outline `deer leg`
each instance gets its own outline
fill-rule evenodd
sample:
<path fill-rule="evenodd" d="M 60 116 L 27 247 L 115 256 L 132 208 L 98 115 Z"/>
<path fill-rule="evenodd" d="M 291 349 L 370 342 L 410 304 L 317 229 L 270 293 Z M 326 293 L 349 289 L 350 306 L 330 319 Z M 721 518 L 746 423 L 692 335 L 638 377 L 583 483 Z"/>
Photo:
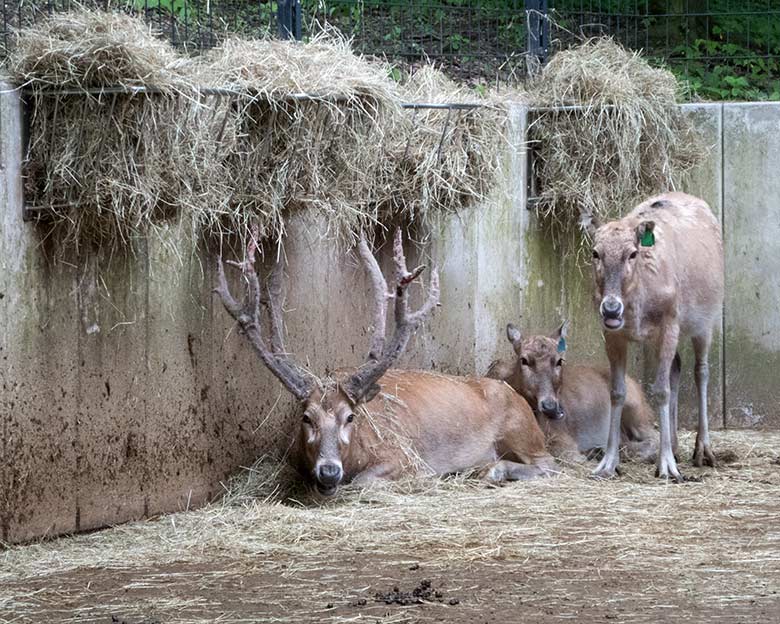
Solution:
<path fill-rule="evenodd" d="M 621 424 L 622 414 L 626 393 L 626 384 L 625 380 L 626 368 L 627 342 L 623 338 L 611 338 L 607 334 L 606 347 L 607 354 L 610 364 L 611 391 L 610 396 L 611 403 L 610 416 L 610 424 L 606 450 L 602 459 L 593 473 L 594 477 L 604 479 L 616 476 L 620 460 Z"/>
<path fill-rule="evenodd" d="M 708 357 L 711 335 L 696 337 L 692 340 L 695 353 L 695 381 L 697 388 L 699 412 L 698 428 L 693 457 L 694 466 L 700 467 L 705 465 L 715 467 L 716 461 L 710 443 L 708 423 L 708 388 L 709 372 Z"/>
<path fill-rule="evenodd" d="M 678 400 L 680 379 L 681 367 L 681 359 L 678 351 L 674 356 L 670 370 L 670 416 L 671 440 L 672 450 L 676 461 L 679 461 L 678 454 Z"/>
<path fill-rule="evenodd" d="M 662 337 L 659 352 L 657 375 L 653 388 L 659 407 L 660 449 L 658 459 L 656 476 L 667 479 L 672 479 L 680 484 L 684 479 L 677 466 L 672 446 L 672 434 L 670 412 L 671 387 L 670 380 L 672 365 L 677 349 L 679 334 L 679 328 L 676 324 L 666 328 Z"/>
<path fill-rule="evenodd" d="M 561 472 L 555 468 L 554 462 L 533 464 L 524 464 L 507 460 L 499 460 L 491 466 L 484 475 L 484 478 L 495 483 L 507 481 L 529 480 L 539 478 L 552 476 Z"/>
<path fill-rule="evenodd" d="M 391 480 L 397 477 L 399 473 L 398 465 L 394 463 L 383 463 L 368 468 L 357 474 L 350 482 L 351 484 L 363 487 L 373 482 Z"/>

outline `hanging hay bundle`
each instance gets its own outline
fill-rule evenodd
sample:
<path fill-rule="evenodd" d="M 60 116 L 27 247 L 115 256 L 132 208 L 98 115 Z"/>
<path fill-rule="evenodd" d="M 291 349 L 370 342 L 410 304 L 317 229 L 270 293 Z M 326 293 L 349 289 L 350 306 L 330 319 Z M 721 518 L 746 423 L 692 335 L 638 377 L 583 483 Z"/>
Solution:
<path fill-rule="evenodd" d="M 471 104 L 477 102 L 483 106 L 463 109 L 422 108 L 414 110 L 408 118 L 404 130 L 396 140 L 386 175 L 394 191 L 384 209 L 391 213 L 425 221 L 436 215 L 455 211 L 485 200 L 492 186 L 499 164 L 499 157 L 507 119 L 505 107 L 496 99 L 480 100 L 474 92 L 454 82 L 432 66 L 424 66 L 411 74 L 402 87 L 402 94 L 406 102 L 426 104 Z"/>
<path fill-rule="evenodd" d="M 678 84 L 670 72 L 652 67 L 636 53 L 624 49 L 609 39 L 597 39 L 556 54 L 528 88 L 533 105 L 542 108 L 531 126 L 531 138 L 536 154 L 535 174 L 540 188 L 537 212 L 557 235 L 573 232 L 576 224 L 586 225 L 594 215 L 602 219 L 615 217 L 645 196 L 672 188 L 676 179 L 699 161 L 703 152 L 693 128 L 677 106 Z M 549 110 L 562 107 L 575 107 L 568 110 Z"/>
<path fill-rule="evenodd" d="M 32 111 L 29 151 L 25 166 L 26 205 L 41 209 L 63 241 L 59 249 L 126 245 L 156 220 L 173 214 L 179 202 L 188 197 L 181 150 L 191 148 L 194 126 L 187 123 L 188 114 L 177 94 L 191 91 L 191 86 L 179 71 L 181 59 L 169 45 L 155 38 L 142 20 L 108 12 L 80 10 L 76 12 L 56 14 L 17 33 L 15 47 L 9 59 L 9 71 L 14 79 L 31 93 Z M 160 93 L 92 93 L 96 88 L 152 88 Z"/>
<path fill-rule="evenodd" d="M 285 41 L 228 39 L 221 47 L 209 53 L 193 67 L 193 77 L 204 86 L 230 89 L 236 95 L 211 97 L 208 123 L 212 137 L 219 137 L 212 152 L 203 158 L 199 171 L 209 178 L 197 184 L 208 190 L 211 201 L 201 201 L 194 211 L 195 221 L 209 233 L 246 235 L 250 220 L 259 224 L 261 237 L 281 238 L 288 212 L 305 206 L 325 213 L 332 232 L 337 238 L 347 238 L 377 220 L 377 204 L 383 193 L 377 173 L 387 155 L 387 143 L 402 115 L 398 93 L 384 66 L 372 65 L 351 53 L 347 40 L 325 34 L 306 44 Z"/>

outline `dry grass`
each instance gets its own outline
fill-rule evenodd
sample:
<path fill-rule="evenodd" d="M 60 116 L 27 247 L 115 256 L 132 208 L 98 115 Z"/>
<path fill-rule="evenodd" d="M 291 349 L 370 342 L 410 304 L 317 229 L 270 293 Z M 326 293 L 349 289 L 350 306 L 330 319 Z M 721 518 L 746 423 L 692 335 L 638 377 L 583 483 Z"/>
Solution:
<path fill-rule="evenodd" d="M 410 113 L 402 132 L 398 135 L 386 165 L 387 185 L 393 192 L 383 204 L 388 220 L 399 214 L 406 219 L 426 222 L 439 216 L 477 205 L 485 201 L 493 189 L 502 151 L 506 146 L 507 103 L 496 97 L 479 98 L 473 91 L 452 81 L 432 66 L 422 66 L 408 76 L 400 88 L 404 100 L 411 103 L 442 104 L 482 104 L 479 108 L 465 110 L 419 109 Z"/>
<path fill-rule="evenodd" d="M 704 150 L 690 123 L 678 108 L 679 85 L 669 71 L 651 67 L 638 53 L 629 51 L 609 39 L 596 39 L 557 53 L 527 88 L 534 106 L 545 108 L 575 106 L 576 110 L 539 112 L 530 130 L 537 156 L 535 173 L 541 190 L 536 212 L 559 237 L 596 217 L 603 220 L 616 217 L 650 194 L 673 189 L 675 180 L 703 159 Z"/>
<path fill-rule="evenodd" d="M 204 185 L 208 201 L 196 202 L 194 217 L 199 226 L 212 233 L 245 234 L 248 222 L 257 222 L 262 238 L 283 239 L 285 217 L 290 211 L 305 207 L 323 213 L 336 240 L 352 240 L 355 233 L 374 225 L 378 217 L 378 205 L 385 190 L 377 186 L 384 181 L 377 174 L 387 157 L 388 145 L 402 118 L 399 94 L 384 65 L 373 65 L 352 53 L 347 40 L 328 32 L 305 44 L 284 41 L 230 39 L 192 65 L 192 79 L 202 86 L 228 88 L 241 95 L 234 98 L 214 98 L 213 135 L 220 136 L 211 154 L 197 164 L 198 173 L 209 177 Z"/>
<path fill-rule="evenodd" d="M 9 71 L 18 83 L 32 92 L 31 140 L 24 171 L 26 204 L 47 209 L 47 223 L 59 241 L 58 251 L 88 247 L 128 247 L 153 224 L 176 214 L 180 202 L 188 197 L 185 159 L 180 154 L 192 145 L 198 127 L 187 125 L 186 98 L 192 96 L 192 86 L 181 73 L 182 59 L 168 44 L 157 39 L 141 21 L 121 14 L 87 10 L 56 14 L 18 33 L 9 62 Z M 45 94 L 50 89 L 82 90 L 118 86 L 129 88 L 155 86 L 163 94 L 111 95 L 97 96 Z"/>
<path fill-rule="evenodd" d="M 16 80 L 34 91 L 31 153 L 26 168 L 28 202 L 50 209 L 65 246 L 126 246 L 159 221 L 184 213 L 201 232 L 244 239 L 252 222 L 259 225 L 262 238 L 282 240 L 290 211 L 311 207 L 327 216 L 328 232 L 336 240 L 353 242 L 357 233 L 391 221 L 428 222 L 440 215 L 481 204 L 487 210 L 507 135 L 507 99 L 521 98 L 534 107 L 580 106 L 580 111 L 538 113 L 531 131 L 538 155 L 537 172 L 542 188 L 538 211 L 559 239 L 592 216 L 614 216 L 640 196 L 672 187 L 674 180 L 696 163 L 702 151 L 676 104 L 677 84 L 673 76 L 607 40 L 596 40 L 557 54 L 523 93 L 482 98 L 430 67 L 421 67 L 398 86 L 389 76 L 389 67 L 354 55 L 344 37 L 327 31 L 309 43 L 231 39 L 199 59 L 185 59 L 153 35 L 141 20 L 109 13 L 81 11 L 55 15 L 19 33 L 9 69 Z M 86 89 L 105 86 L 153 87 L 164 92 L 156 95 L 42 95 L 50 88 Z M 401 102 L 448 104 L 475 102 L 484 105 L 474 110 L 401 110 Z M 196 86 L 230 89 L 232 96 L 195 95 Z"/>
<path fill-rule="evenodd" d="M 470 479 L 415 479 L 363 489 L 345 488 L 338 498 L 321 504 L 304 498 L 303 491 L 280 487 L 280 466 L 264 460 L 232 482 L 224 501 L 204 509 L 71 538 L 7 549 L 0 557 L 0 610 L 32 618 L 55 612 L 65 598 L 74 600 L 82 616 L 131 611 L 156 614 L 163 622 L 206 621 L 217 614 L 215 586 L 229 592 L 233 605 L 254 600 L 259 611 L 227 610 L 222 622 L 257 621 L 239 614 L 262 614 L 262 621 L 292 621 L 324 610 L 326 601 L 344 604 L 352 597 L 368 594 L 403 575 L 411 563 L 419 563 L 429 577 L 445 580 L 470 600 L 480 617 L 486 613 L 485 592 L 506 593 L 507 609 L 519 609 L 522 595 L 527 607 L 541 600 L 550 614 L 574 608 L 570 601 L 593 601 L 605 611 L 622 604 L 622 621 L 643 621 L 660 604 L 697 607 L 687 615 L 711 618 L 722 608 L 759 608 L 780 591 L 780 533 L 776 520 L 780 507 L 780 467 L 772 464 L 780 448 L 780 433 L 714 432 L 714 442 L 719 452 L 730 451 L 735 462 L 714 470 L 696 471 L 704 480 L 677 487 L 654 480 L 651 466 L 632 464 L 620 480 L 599 483 L 586 478 L 588 467 L 569 466 L 559 478 L 492 488 Z M 90 578 L 96 587 L 109 583 L 105 594 L 71 587 L 71 578 Z M 681 437 L 684 457 L 692 451 L 692 433 Z M 331 621 L 343 621 L 344 613 L 319 615 Z M 612 585 L 588 584 L 601 574 Z M 368 614 L 351 613 L 356 621 L 371 621 Z M 244 590 L 241 579 L 256 578 Z M 144 582 L 150 593 L 137 593 Z M 507 580 L 526 579 L 521 586 Z"/>

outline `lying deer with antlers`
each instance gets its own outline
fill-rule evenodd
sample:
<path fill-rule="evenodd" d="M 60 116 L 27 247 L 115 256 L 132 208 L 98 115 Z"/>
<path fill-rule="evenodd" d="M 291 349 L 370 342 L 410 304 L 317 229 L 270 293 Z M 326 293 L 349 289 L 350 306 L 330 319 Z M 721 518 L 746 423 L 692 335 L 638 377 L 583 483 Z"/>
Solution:
<path fill-rule="evenodd" d="M 374 298 L 374 332 L 367 361 L 355 370 L 338 371 L 334 380 L 317 380 L 293 364 L 283 348 L 281 292 L 281 261 L 276 262 L 263 293 L 254 266 L 255 243 L 251 243 L 244 263 L 237 263 L 248 285 L 244 302 L 237 302 L 228 289 L 221 257 L 217 267 L 218 285 L 215 291 L 265 365 L 300 403 L 302 416 L 292 457 L 302 475 L 323 495 L 332 495 L 342 482 L 365 483 L 375 479 L 392 479 L 411 472 L 441 475 L 480 468 L 490 481 L 529 479 L 558 472 L 554 461 L 545 448 L 544 436 L 526 402 L 505 383 L 491 379 L 459 377 L 430 372 L 389 369 L 403 352 L 411 336 L 437 305 L 439 292 L 437 271 L 432 272 L 428 298 L 416 313 L 408 310 L 408 286 L 423 272 L 424 266 L 408 272 L 399 229 L 394 238 L 395 285 L 390 292 L 384 277 L 364 238 L 359 242 L 359 254 L 371 280 Z M 385 340 L 387 302 L 394 301 L 395 328 L 391 340 Z M 268 344 L 261 331 L 261 302 L 268 308 L 270 331 Z"/>
<path fill-rule="evenodd" d="M 551 335 L 533 335 L 524 337 L 518 328 L 511 323 L 507 325 L 507 337 L 516 355 L 511 363 L 501 360 L 493 361 L 487 373 L 488 377 L 504 380 L 530 404 L 547 439 L 547 445 L 554 455 L 572 461 L 583 461 L 596 451 L 606 449 L 610 422 L 610 410 L 609 369 L 585 365 L 566 364 L 565 359 L 567 347 L 567 325 L 566 321 Z M 654 461 L 657 450 L 657 437 L 652 426 L 652 413 L 640 386 L 634 379 L 627 377 L 627 394 L 622 414 L 620 447 L 630 456 L 645 461 Z"/>
<path fill-rule="evenodd" d="M 715 457 L 711 449 L 707 414 L 708 355 L 713 332 L 721 316 L 724 294 L 724 261 L 720 225 L 707 204 L 701 199 L 680 192 L 671 192 L 648 199 L 623 218 L 598 227 L 593 222 L 590 229 L 594 237 L 593 260 L 595 299 L 604 332 L 606 350 L 611 369 L 611 423 L 607 451 L 594 476 L 605 478 L 614 476 L 619 463 L 620 422 L 626 394 L 625 375 L 628 342 L 648 343 L 654 346 L 659 359 L 654 388 L 659 403 L 660 447 L 657 464 L 657 476 L 683 481 L 675 456 L 677 433 L 677 401 L 680 371 L 679 340 L 685 336 L 691 338 L 695 354 L 695 380 L 698 392 L 699 418 L 693 461 L 696 466 L 715 465 Z"/>

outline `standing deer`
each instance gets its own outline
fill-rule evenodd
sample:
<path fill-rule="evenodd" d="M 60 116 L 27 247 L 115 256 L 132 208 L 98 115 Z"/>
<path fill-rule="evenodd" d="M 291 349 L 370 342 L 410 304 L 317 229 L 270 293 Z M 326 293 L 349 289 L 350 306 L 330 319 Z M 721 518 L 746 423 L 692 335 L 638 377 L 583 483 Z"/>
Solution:
<path fill-rule="evenodd" d="M 601 367 L 567 364 L 566 359 L 568 323 L 564 322 L 553 334 L 523 337 L 519 329 L 511 323 L 507 325 L 507 337 L 517 357 L 510 363 L 502 360 L 493 361 L 486 376 L 504 380 L 530 404 L 547 439 L 547 445 L 554 455 L 573 461 L 582 461 L 594 451 L 606 449 L 610 422 L 609 370 Z M 656 435 L 651 424 L 652 413 L 639 384 L 628 376 L 626 400 L 622 414 L 620 446 L 630 455 L 645 461 L 654 461 L 657 451 Z"/>
<path fill-rule="evenodd" d="M 235 263 L 242 271 L 248 291 L 242 304 L 232 297 L 227 285 L 221 257 L 217 266 L 218 285 L 215 291 L 265 365 L 301 404 L 302 418 L 292 455 L 300 473 L 323 495 L 332 495 L 342 482 L 364 483 L 418 472 L 439 475 L 478 468 L 492 481 L 527 479 L 556 473 L 556 464 L 545 449 L 544 438 L 527 403 L 505 384 L 496 380 L 458 377 L 431 372 L 391 370 L 414 332 L 438 304 L 438 273 L 433 270 L 428 297 L 418 312 L 408 311 L 408 285 L 420 275 L 424 266 L 408 272 L 399 229 L 394 240 L 395 285 L 391 292 L 364 238 L 357 249 L 372 282 L 374 304 L 373 335 L 366 363 L 356 369 L 337 371 L 335 379 L 317 380 L 294 365 L 284 351 L 281 307 L 281 261 L 277 262 L 262 293 L 254 265 L 255 242 L 251 243 L 244 263 Z M 385 338 L 387 300 L 394 299 L 394 333 L 388 343 Z M 267 306 L 270 329 L 268 344 L 261 333 L 260 304 Z"/>
<path fill-rule="evenodd" d="M 625 373 L 628 341 L 651 343 L 657 350 L 658 366 L 653 389 L 659 403 L 660 447 L 657 464 L 657 476 L 680 482 L 684 480 L 675 459 L 680 361 L 677 351 L 680 337 L 691 337 L 695 355 L 695 378 L 698 394 L 699 418 L 693 461 L 696 466 L 715 466 L 715 458 L 710 445 L 707 408 L 708 354 L 714 329 L 721 315 L 724 293 L 724 264 L 720 225 L 704 200 L 683 193 L 671 192 L 648 199 L 623 218 L 606 224 L 595 230 L 593 256 L 595 299 L 603 326 L 611 379 L 611 421 L 607 451 L 593 475 L 603 478 L 614 476 L 619 463 L 620 422 L 626 394 Z"/>

